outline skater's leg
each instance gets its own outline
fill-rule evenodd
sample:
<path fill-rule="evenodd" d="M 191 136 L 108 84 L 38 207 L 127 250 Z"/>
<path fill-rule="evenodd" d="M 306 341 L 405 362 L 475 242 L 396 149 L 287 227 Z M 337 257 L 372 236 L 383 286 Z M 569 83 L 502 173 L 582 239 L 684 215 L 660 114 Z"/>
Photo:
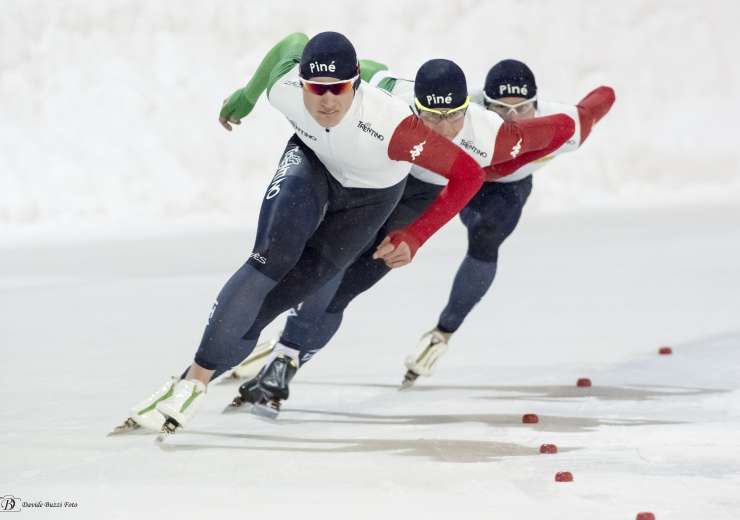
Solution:
<path fill-rule="evenodd" d="M 297 317 L 289 317 L 279 342 L 299 351 L 301 364 L 307 361 L 330 341 L 341 325 L 344 310 L 355 297 L 372 287 L 391 270 L 383 262 L 372 258 L 372 254 L 377 246 L 390 231 L 406 226 L 415 220 L 435 199 L 444 187 L 409 177 L 401 200 L 365 250 L 346 270 L 341 278 L 337 278 L 332 282 L 340 284 L 330 303 L 324 298 L 330 294 L 330 290 L 322 288 L 318 297 L 314 295 L 296 310 Z"/>
<path fill-rule="evenodd" d="M 313 237 L 307 246 L 302 257 L 296 265 L 267 296 L 251 328 L 243 337 L 253 339 L 259 336 L 261 330 L 279 315 L 294 306 L 303 301 L 334 277 L 340 275 L 351 259 L 345 259 L 343 265 L 339 266 L 330 258 L 342 258 L 331 254 L 331 246 L 327 244 L 314 243 L 317 237 Z M 352 247 L 356 255 L 362 247 L 363 242 L 355 241 L 354 247 L 351 240 L 352 232 L 348 229 L 338 226 L 333 236 L 342 237 L 346 233 L 348 239 L 343 241 L 343 253 L 347 254 Z M 327 215 L 325 222 L 331 222 L 331 218 Z"/>
<path fill-rule="evenodd" d="M 310 314 L 303 314 L 305 304 L 298 311 L 299 320 L 291 321 L 291 316 L 286 323 L 286 327 L 281 335 L 280 343 L 299 352 L 301 366 L 310 359 L 329 342 L 338 330 L 342 322 L 344 310 L 349 303 L 358 295 L 374 285 L 378 281 L 391 270 L 382 261 L 372 260 L 372 250 L 367 254 L 361 255 L 345 272 L 335 296 L 329 303 L 323 307 L 309 308 Z"/>
<path fill-rule="evenodd" d="M 318 318 L 325 314 L 325 310 L 332 298 L 342 277 L 342 273 L 337 273 L 326 283 L 313 293 L 308 296 L 302 303 L 291 309 L 282 334 L 279 340 L 272 340 L 264 346 L 273 351 L 278 341 L 283 345 L 292 346 L 292 338 L 299 340 L 305 337 L 315 338 L 322 337 L 322 328 L 328 324 Z M 261 330 L 271 322 L 280 312 L 284 300 L 292 300 L 300 297 L 304 290 L 302 286 L 306 284 L 309 276 L 314 276 L 318 258 L 313 250 L 306 250 L 305 255 L 292 272 L 282 282 L 280 288 L 268 295 L 259 314 L 252 327 L 245 335 L 243 341 L 251 353 L 257 343 Z M 221 368 L 213 374 L 214 379 L 227 370 Z M 247 357 L 240 367 L 253 362 Z M 264 358 L 260 356 L 261 363 L 265 363 Z M 301 363 L 305 360 L 301 358 Z"/>
<path fill-rule="evenodd" d="M 307 245 L 301 258 L 296 265 L 267 296 L 254 323 L 244 338 L 257 339 L 262 329 L 281 313 L 303 301 L 333 278 L 341 273 L 367 246 L 369 237 L 374 237 L 400 199 L 405 183 L 383 190 L 343 190 L 336 194 L 334 202 L 339 208 L 328 212 L 319 228 Z M 278 344 L 258 376 L 242 385 L 232 405 L 239 406 L 244 402 L 277 402 L 288 397 L 288 384 L 301 363 L 301 352 L 288 346 Z"/>
<path fill-rule="evenodd" d="M 439 319 L 436 327 L 422 335 L 415 352 L 407 357 L 405 363 L 407 370 L 401 387 L 410 387 L 420 375 L 430 376 L 439 360 L 447 350 L 450 337 L 460 326 L 465 318 L 491 286 L 496 273 L 499 246 L 515 228 L 521 214 L 522 208 L 531 190 L 531 176 L 523 180 L 507 184 L 501 183 L 486 183 L 461 213 L 461 218 L 468 231 L 468 251 L 455 277 L 449 300 Z"/>
<path fill-rule="evenodd" d="M 456 331 L 473 308 L 487 292 L 492 284 L 496 274 L 499 247 L 515 228 L 520 218 L 524 206 L 531 190 L 531 176 L 512 183 L 487 183 L 461 214 L 462 220 L 468 231 L 468 251 L 455 277 L 448 302 L 439 318 L 437 329 L 444 333 L 451 333 Z"/>
<path fill-rule="evenodd" d="M 329 173 L 310 150 L 295 135 L 289 142 L 282 157 L 276 174 L 268 188 L 261 208 L 255 245 L 249 259 L 230 279 L 220 293 L 214 306 L 193 363 L 184 378 L 179 379 L 163 396 L 155 395 L 150 406 L 152 418 L 147 424 L 163 423 L 162 430 L 171 431 L 189 421 L 202 404 L 207 385 L 216 371 L 233 367 L 241 361 L 253 347 L 253 342 L 244 341 L 244 335 L 253 322 L 266 296 L 293 267 L 301 256 L 308 240 L 318 228 L 329 202 Z M 142 424 L 133 415 L 132 420 Z"/>
<path fill-rule="evenodd" d="M 495 277 L 497 263 L 479 260 L 469 255 L 466 255 L 455 276 L 448 303 L 442 312 L 439 318 L 437 329 L 445 333 L 455 332 L 472 309 L 481 299 L 489 289 Z"/>
<path fill-rule="evenodd" d="M 295 327 L 290 329 L 286 328 L 281 336 L 280 343 L 298 350 L 300 354 L 301 366 L 310 359 L 327 344 L 336 333 L 341 325 L 345 309 L 354 298 L 374 285 L 391 270 L 382 261 L 371 259 L 374 248 L 368 252 L 360 256 L 345 272 L 335 296 L 323 312 L 314 314 L 311 321 L 304 321 L 301 328 Z"/>
<path fill-rule="evenodd" d="M 301 365 L 311 356 L 307 353 L 320 349 L 331 338 L 338 327 L 332 320 L 326 318 L 328 307 L 342 281 L 343 273 L 339 273 L 318 290 L 309 296 L 299 305 L 290 311 L 280 338 L 280 343 L 306 353 L 301 355 Z"/>
<path fill-rule="evenodd" d="M 277 173 L 266 193 L 260 213 L 254 249 L 248 261 L 231 277 L 218 296 L 188 376 L 207 383 L 216 369 L 228 369 L 239 363 L 251 350 L 250 344 L 244 341 L 244 335 L 253 323 L 266 296 L 294 266 L 302 255 L 307 242 L 319 225 L 328 202 L 329 191 L 328 180 L 329 175 L 313 153 L 294 136 L 287 146 L 279 165 Z"/>
<path fill-rule="evenodd" d="M 266 298 L 253 325 L 243 338 L 249 339 L 257 339 L 262 329 L 281 313 L 307 298 L 346 268 L 349 263 L 361 253 L 368 243 L 368 230 L 374 236 L 395 206 L 402 193 L 404 185 L 400 184 L 383 190 L 347 189 L 336 195 L 335 204 L 341 207 L 337 210 L 328 212 L 316 233 L 308 243 L 300 260 Z M 296 356 L 296 364 L 300 362 L 299 356 Z"/>
<path fill-rule="evenodd" d="M 298 263 L 281 282 L 277 289 L 268 294 L 252 326 L 239 341 L 240 346 L 246 354 L 245 359 L 254 350 L 261 332 L 273 319 L 283 312 L 284 302 L 294 300 L 304 293 L 304 289 L 312 284 L 311 280 L 316 277 L 323 278 L 329 275 L 318 276 L 319 271 L 323 271 L 327 268 L 327 264 L 321 267 L 319 258 L 314 250 L 307 248 Z M 337 273 L 325 284 L 306 298 L 304 302 L 291 310 L 296 314 L 290 316 L 286 322 L 286 331 L 289 325 L 295 336 L 304 327 L 313 328 L 313 318 L 319 314 L 323 314 L 324 310 L 333 296 L 338 284 L 341 280 L 341 273 Z M 215 379 L 232 367 L 221 366 L 212 373 L 210 380 Z M 182 376 L 186 375 L 189 369 Z"/>

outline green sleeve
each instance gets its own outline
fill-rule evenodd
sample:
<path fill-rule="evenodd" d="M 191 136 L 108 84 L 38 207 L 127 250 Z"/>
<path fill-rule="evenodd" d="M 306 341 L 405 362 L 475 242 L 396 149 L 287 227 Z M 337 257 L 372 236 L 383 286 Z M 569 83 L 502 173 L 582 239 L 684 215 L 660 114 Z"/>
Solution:
<path fill-rule="evenodd" d="M 392 94 L 397 81 L 397 79 L 392 77 L 386 77 L 381 80 L 377 85 L 377 87 L 388 92 Z"/>
<path fill-rule="evenodd" d="M 220 113 L 220 117 L 235 122 L 249 114 L 256 104 L 259 97 L 265 90 L 269 91 L 276 82 L 299 63 L 303 49 L 309 39 L 304 33 L 293 33 L 276 44 L 267 54 L 246 86 L 234 92 L 224 103 Z"/>
<path fill-rule="evenodd" d="M 361 79 L 368 82 L 377 72 L 389 70 L 386 65 L 370 60 L 360 60 L 360 69 Z M 377 85 L 377 87 L 390 93 L 392 93 L 396 83 L 396 78 L 388 76 L 382 79 Z"/>
<path fill-rule="evenodd" d="M 378 72 L 381 71 L 388 70 L 388 67 L 386 65 L 370 60 L 360 59 L 360 75 L 362 80 L 369 82 L 372 77 Z"/>

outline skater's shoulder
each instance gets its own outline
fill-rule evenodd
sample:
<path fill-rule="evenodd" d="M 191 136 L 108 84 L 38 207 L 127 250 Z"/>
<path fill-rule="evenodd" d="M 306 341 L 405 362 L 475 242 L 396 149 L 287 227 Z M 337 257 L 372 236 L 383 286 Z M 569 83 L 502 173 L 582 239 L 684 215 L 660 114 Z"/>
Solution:
<path fill-rule="evenodd" d="M 466 113 L 466 122 L 473 122 L 492 125 L 495 126 L 499 126 L 503 123 L 503 119 L 495 112 L 487 109 L 482 106 L 475 103 L 470 103 Z"/>
<path fill-rule="evenodd" d="M 299 70 L 298 64 L 295 63 L 283 73 L 279 77 L 274 83 L 272 87 L 268 92 L 268 98 L 272 98 L 274 93 L 282 91 L 286 91 L 293 94 L 302 92 L 302 85 L 300 81 Z"/>
<path fill-rule="evenodd" d="M 373 115 L 382 117 L 389 114 L 397 114 L 405 116 L 411 115 L 412 111 L 408 101 L 399 96 L 397 96 L 387 90 L 363 81 L 358 90 L 357 94 L 362 96 L 363 109 Z"/>
<path fill-rule="evenodd" d="M 489 165 L 492 158 L 491 151 L 499 130 L 503 124 L 503 120 L 495 113 L 487 110 L 479 105 L 471 104 L 468 108 L 463 126 L 461 130 L 453 141 L 475 159 L 481 166 L 485 166 Z"/>
<path fill-rule="evenodd" d="M 352 111 L 353 125 L 364 133 L 373 133 L 372 128 L 386 136 L 382 140 L 389 139 L 401 122 L 413 114 L 409 105 L 402 100 L 395 97 L 382 89 L 363 83 L 358 89 L 356 95 L 357 109 Z"/>

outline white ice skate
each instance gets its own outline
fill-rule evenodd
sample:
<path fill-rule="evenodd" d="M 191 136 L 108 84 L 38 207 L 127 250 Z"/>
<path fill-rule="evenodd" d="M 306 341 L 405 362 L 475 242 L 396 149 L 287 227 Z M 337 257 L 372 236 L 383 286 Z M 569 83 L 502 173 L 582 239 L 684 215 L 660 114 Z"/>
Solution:
<path fill-rule="evenodd" d="M 202 406 L 207 387 L 201 381 L 186 379 L 182 379 L 177 382 L 174 387 L 171 396 L 158 402 L 155 409 L 162 414 L 165 418 L 161 431 L 165 433 L 172 433 L 177 429 L 181 427 L 185 427 L 190 421 L 197 411 Z"/>
<path fill-rule="evenodd" d="M 111 432 L 111 434 L 115 434 L 124 433 L 138 429 L 142 427 L 159 432 L 165 421 L 165 417 L 156 409 L 156 405 L 161 401 L 168 398 L 173 394 L 174 388 L 177 382 L 177 378 L 171 377 L 164 383 L 150 396 L 136 405 L 131 409 L 129 418 Z"/>
<path fill-rule="evenodd" d="M 263 342 L 259 343 L 254 349 L 250 355 L 236 367 L 232 370 L 230 377 L 234 379 L 243 379 L 255 377 L 266 363 L 275 346 L 279 341 L 279 337 L 275 337 Z"/>
<path fill-rule="evenodd" d="M 430 376 L 436 364 L 441 356 L 445 353 L 448 348 L 448 342 L 451 334 L 442 332 L 436 328 L 422 335 L 418 344 L 416 353 L 408 356 L 405 361 L 405 365 L 407 370 L 402 383 L 402 388 L 408 388 L 413 385 L 416 380 L 419 376 Z"/>

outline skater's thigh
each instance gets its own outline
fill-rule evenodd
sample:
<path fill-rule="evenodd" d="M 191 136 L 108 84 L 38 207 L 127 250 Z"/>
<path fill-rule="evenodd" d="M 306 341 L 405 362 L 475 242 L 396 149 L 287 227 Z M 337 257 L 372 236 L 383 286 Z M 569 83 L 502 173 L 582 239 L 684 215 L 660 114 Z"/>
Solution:
<path fill-rule="evenodd" d="M 468 231 L 468 254 L 474 258 L 484 261 L 496 261 L 499 247 L 517 226 L 527 199 L 531 191 L 531 178 L 527 178 L 516 183 L 495 185 L 490 186 L 486 195 L 484 204 L 476 205 L 475 209 L 471 208 L 470 213 L 462 219 Z"/>
<path fill-rule="evenodd" d="M 257 334 L 278 315 L 286 310 L 299 304 L 344 269 L 362 253 L 363 249 L 378 230 L 400 199 L 404 183 L 387 189 L 348 191 L 334 187 L 333 204 L 343 209 L 327 212 L 317 231 L 309 239 L 299 259 L 293 267 L 268 295 L 252 328 L 247 336 L 251 338 Z"/>
<path fill-rule="evenodd" d="M 370 204 L 327 214 L 316 233 L 309 239 L 301 256 L 295 265 L 280 281 L 267 296 L 256 320 L 246 337 L 251 338 L 257 337 L 263 328 L 283 312 L 299 304 L 346 268 L 351 261 L 360 257 L 370 233 L 376 233 L 393 207 L 392 202 L 378 200 Z"/>
<path fill-rule="evenodd" d="M 343 190 L 342 196 L 345 200 L 341 201 L 328 211 L 316 232 L 309 240 L 308 245 L 315 249 L 324 260 L 334 265 L 337 270 L 343 270 L 366 249 L 376 238 L 380 229 L 399 202 L 405 182 L 390 188 L 380 189 L 361 189 Z"/>
<path fill-rule="evenodd" d="M 294 136 L 289 142 L 281 159 L 276 173 L 266 191 L 260 212 L 254 248 L 249 260 L 250 265 L 274 280 L 280 280 L 298 261 L 309 239 L 318 227 L 328 204 L 329 193 L 328 173 L 310 149 Z"/>
<path fill-rule="evenodd" d="M 362 255 L 348 267 L 336 292 L 326 311 L 331 314 L 343 312 L 352 300 L 372 287 L 391 271 L 382 260 L 374 260 L 371 255 L 366 253 Z"/>
<path fill-rule="evenodd" d="M 415 221 L 432 204 L 444 187 L 445 186 L 424 182 L 412 176 L 409 176 L 401 199 L 379 231 L 377 241 L 372 245 L 375 246 L 391 232 L 406 227 Z"/>
<path fill-rule="evenodd" d="M 402 198 L 381 228 L 373 241 L 358 258 L 354 260 L 346 270 L 338 290 L 327 310 L 330 314 L 343 311 L 355 297 L 372 287 L 390 271 L 383 261 L 373 259 L 372 256 L 378 244 L 392 231 L 406 227 L 417 219 L 433 202 L 444 187 L 422 181 L 410 176 L 407 181 Z"/>

